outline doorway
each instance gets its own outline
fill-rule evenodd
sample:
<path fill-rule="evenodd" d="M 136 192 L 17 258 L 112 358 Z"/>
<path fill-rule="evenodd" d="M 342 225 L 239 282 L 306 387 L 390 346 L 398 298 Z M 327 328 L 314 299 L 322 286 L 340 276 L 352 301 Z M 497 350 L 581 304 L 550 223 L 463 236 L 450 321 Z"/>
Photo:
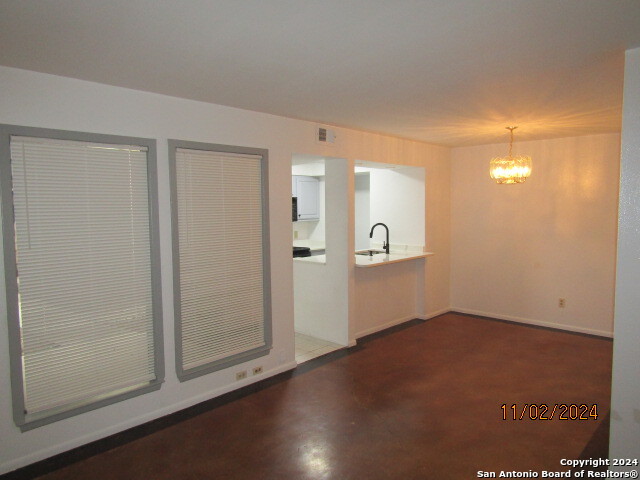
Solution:
<path fill-rule="evenodd" d="M 348 263 L 349 239 L 348 228 L 349 201 L 348 164 L 347 159 L 306 155 L 292 155 L 292 193 L 293 205 L 298 207 L 297 215 L 292 215 L 292 243 L 294 247 L 310 249 L 302 256 L 293 258 L 294 300 L 294 327 L 296 335 L 296 360 L 299 364 L 348 345 L 348 316 L 349 308 Z"/>

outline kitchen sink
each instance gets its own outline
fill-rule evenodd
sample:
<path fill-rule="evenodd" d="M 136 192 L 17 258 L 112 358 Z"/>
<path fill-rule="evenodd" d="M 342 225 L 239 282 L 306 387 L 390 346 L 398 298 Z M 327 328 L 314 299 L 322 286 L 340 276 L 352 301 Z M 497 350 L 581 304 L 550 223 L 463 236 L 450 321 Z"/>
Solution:
<path fill-rule="evenodd" d="M 387 253 L 383 250 L 362 250 L 364 251 L 359 251 L 355 252 L 356 255 L 360 255 L 365 256 L 381 254 L 385 254 Z"/>

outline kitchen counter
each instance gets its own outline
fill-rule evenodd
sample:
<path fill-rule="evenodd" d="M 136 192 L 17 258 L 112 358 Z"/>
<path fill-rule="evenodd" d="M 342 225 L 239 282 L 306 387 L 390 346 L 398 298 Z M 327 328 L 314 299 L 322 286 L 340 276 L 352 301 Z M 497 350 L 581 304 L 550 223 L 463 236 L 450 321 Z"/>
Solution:
<path fill-rule="evenodd" d="M 301 240 L 295 239 L 297 240 L 293 240 L 293 247 L 306 247 L 310 248 L 311 252 L 321 252 L 325 250 L 325 242 L 321 241 L 311 240 Z"/>
<path fill-rule="evenodd" d="M 435 255 L 433 252 L 427 252 L 412 250 L 404 251 L 392 251 L 389 255 L 382 253 L 371 256 L 365 255 L 355 255 L 355 267 L 377 267 L 395 263 L 424 258 Z M 294 262 L 317 264 L 322 265 L 326 265 L 326 254 L 313 254 L 309 257 L 298 257 L 294 258 Z M 312 252 L 324 251 L 324 244 L 302 240 L 300 241 L 295 241 L 294 246 L 306 246 L 310 248 Z"/>
<path fill-rule="evenodd" d="M 422 258 L 434 255 L 434 252 L 392 252 L 388 255 L 383 253 L 381 254 L 374 254 L 373 256 L 363 255 L 355 255 L 355 267 L 376 267 L 401 262 Z"/>
<path fill-rule="evenodd" d="M 310 257 L 294 257 L 294 261 L 297 262 L 319 264 L 326 264 L 325 245 L 324 241 L 309 240 L 307 239 L 303 240 L 293 240 L 293 247 L 307 247 L 310 249 L 311 255 Z"/>

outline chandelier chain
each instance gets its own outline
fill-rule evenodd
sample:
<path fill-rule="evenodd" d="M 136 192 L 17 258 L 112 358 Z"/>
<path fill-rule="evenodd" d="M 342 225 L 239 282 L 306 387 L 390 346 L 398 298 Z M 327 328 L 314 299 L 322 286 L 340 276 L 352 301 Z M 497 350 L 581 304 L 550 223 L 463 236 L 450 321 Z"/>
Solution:
<path fill-rule="evenodd" d="M 513 139 L 514 136 L 513 131 L 517 128 L 519 128 L 516 126 L 513 126 L 509 127 L 504 127 L 509 130 L 510 130 L 510 139 L 509 156 L 511 159 L 512 155 Z"/>

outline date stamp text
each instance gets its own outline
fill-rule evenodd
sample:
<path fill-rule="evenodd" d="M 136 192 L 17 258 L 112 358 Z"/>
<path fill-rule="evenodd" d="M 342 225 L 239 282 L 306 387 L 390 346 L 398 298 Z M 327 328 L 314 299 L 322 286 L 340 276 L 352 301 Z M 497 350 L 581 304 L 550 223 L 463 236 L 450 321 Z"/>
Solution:
<path fill-rule="evenodd" d="M 501 407 L 503 420 L 579 420 L 598 420 L 598 404 L 547 404 L 543 403 L 537 404 L 515 404 L 502 404 Z"/>

